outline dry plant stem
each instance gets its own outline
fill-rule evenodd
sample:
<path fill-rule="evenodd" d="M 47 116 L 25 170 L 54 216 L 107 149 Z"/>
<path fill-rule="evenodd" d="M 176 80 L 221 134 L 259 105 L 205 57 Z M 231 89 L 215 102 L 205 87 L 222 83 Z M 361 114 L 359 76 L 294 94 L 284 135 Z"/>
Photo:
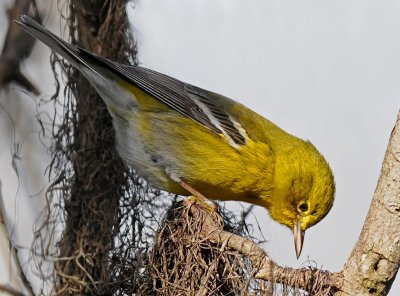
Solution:
<path fill-rule="evenodd" d="M 15 24 L 14 20 L 19 19 L 22 14 L 29 14 L 29 9 L 31 6 L 36 7 L 34 1 L 30 0 L 16 0 L 13 7 L 8 11 L 9 25 L 8 30 L 0 58 L 0 87 L 4 86 L 12 82 L 14 82 L 29 91 L 36 95 L 40 94 L 38 90 L 20 71 L 20 64 L 25 58 L 29 56 L 35 42 L 34 38 L 30 36 Z M 40 22 L 40 19 L 36 9 L 33 9 L 31 16 Z"/>
<path fill-rule="evenodd" d="M 19 296 L 25 296 L 24 294 L 13 288 L 7 285 L 4 285 L 0 284 L 0 292 L 3 292 L 10 295 Z"/>
<path fill-rule="evenodd" d="M 232 226 L 233 224 L 215 212 L 208 210 L 207 206 L 190 198 L 186 202 L 187 206 L 178 203 L 167 212 L 163 225 L 158 229 L 152 250 L 149 254 L 147 268 L 153 280 L 142 286 L 138 295 L 172 295 L 176 296 L 197 295 L 271 295 L 266 293 L 273 284 L 254 279 L 248 258 L 227 248 L 224 244 L 215 243 L 203 235 L 204 221 L 192 213 L 190 205 L 194 204 L 200 209 L 204 209 L 206 214 L 219 226 L 246 235 L 243 230 Z M 228 225 L 223 225 L 225 220 Z"/>
<path fill-rule="evenodd" d="M 0 249 L 0 253 L 7 252 L 5 260 L 10 260 L 13 268 L 12 268 L 16 274 L 15 275 L 23 284 L 26 290 L 30 295 L 34 295 L 32 288 L 23 271 L 21 263 L 17 255 L 17 252 L 10 239 L 10 235 L 9 234 L 6 226 L 4 217 L 5 211 L 3 200 L 2 191 L 1 192 L 2 186 L 0 181 L 0 240 L 3 242 L 7 241 L 9 246 L 7 251 Z M 0 284 L 0 291 L 5 291 L 13 295 L 24 295 L 12 287 L 7 285 Z"/>
<path fill-rule="evenodd" d="M 280 266 L 270 259 L 263 249 L 250 240 L 223 230 L 221 224 L 217 223 L 217 217 L 200 206 L 187 201 L 186 204 L 189 208 L 195 219 L 200 219 L 202 222 L 202 236 L 207 239 L 224 246 L 228 249 L 236 251 L 248 257 L 252 263 L 253 267 L 256 271 L 255 278 L 264 280 L 275 283 L 279 283 L 309 291 L 313 290 L 314 279 L 317 271 L 308 269 L 294 269 Z M 330 280 L 329 285 L 332 287 L 337 287 L 341 285 L 342 281 L 341 275 L 337 273 L 324 272 Z"/>
<path fill-rule="evenodd" d="M 342 272 L 345 279 L 342 289 L 344 295 L 352 294 L 351 291 L 357 291 L 358 295 L 387 295 L 399 269 L 400 261 L 400 112 L 391 135 L 383 163 L 381 173 L 373 198 L 369 211 L 359 238 Z"/>
<path fill-rule="evenodd" d="M 123 190 L 130 187 L 127 178 L 129 173 L 116 152 L 111 117 L 100 97 L 78 71 L 68 71 L 68 88 L 76 99 L 72 110 L 74 114 L 70 123 L 71 135 L 66 137 L 71 141 L 67 149 L 74 175 L 68 181 L 69 188 L 63 192 L 65 219 L 65 228 L 58 244 L 59 252 L 55 264 L 56 279 L 55 284 L 55 295 L 113 295 L 118 288 L 117 276 L 113 272 L 113 260 L 123 258 L 112 257 L 120 240 L 114 239 L 120 232 L 121 219 L 119 205 L 120 200 L 127 195 Z M 91 51 L 116 61 L 128 63 L 130 54 L 127 50 L 129 41 L 126 37 L 127 20 L 125 10 L 126 2 L 114 0 L 106 1 L 69 1 L 70 13 L 68 19 L 71 41 Z"/>

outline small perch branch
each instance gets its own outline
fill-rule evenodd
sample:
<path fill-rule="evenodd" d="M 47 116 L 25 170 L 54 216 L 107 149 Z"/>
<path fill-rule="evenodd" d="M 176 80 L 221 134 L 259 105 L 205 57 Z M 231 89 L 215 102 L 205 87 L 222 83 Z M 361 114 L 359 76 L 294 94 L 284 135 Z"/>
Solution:
<path fill-rule="evenodd" d="M 242 237 L 223 230 L 222 225 L 218 223 L 218 217 L 211 214 L 199 205 L 192 204 L 190 200 L 185 200 L 185 204 L 190 207 L 190 211 L 195 219 L 202 221 L 202 228 L 201 232 L 203 237 L 220 244 L 231 250 L 236 251 L 249 258 L 256 271 L 255 278 L 264 280 L 275 283 L 280 283 L 299 288 L 309 292 L 313 291 L 315 282 L 316 275 L 324 274 L 325 283 L 328 283 L 325 288 L 334 289 L 341 286 L 343 280 L 340 274 L 306 268 L 296 269 L 280 266 L 270 259 L 264 250 L 251 240 Z"/>

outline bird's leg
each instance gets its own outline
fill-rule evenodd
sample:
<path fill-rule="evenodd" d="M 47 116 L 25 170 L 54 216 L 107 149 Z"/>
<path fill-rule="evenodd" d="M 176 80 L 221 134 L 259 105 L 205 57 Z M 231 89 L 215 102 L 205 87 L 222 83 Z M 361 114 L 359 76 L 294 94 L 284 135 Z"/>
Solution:
<path fill-rule="evenodd" d="M 194 201 L 199 203 L 204 207 L 214 212 L 216 212 L 218 209 L 218 205 L 205 197 L 205 196 L 198 191 L 182 180 L 180 180 L 179 183 L 182 187 L 191 193 L 192 195 L 190 198 Z"/>

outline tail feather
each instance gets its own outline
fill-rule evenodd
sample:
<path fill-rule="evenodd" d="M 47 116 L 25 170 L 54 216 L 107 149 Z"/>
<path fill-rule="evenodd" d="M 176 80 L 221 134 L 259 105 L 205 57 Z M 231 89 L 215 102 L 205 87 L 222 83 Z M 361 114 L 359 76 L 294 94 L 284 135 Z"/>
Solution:
<path fill-rule="evenodd" d="M 83 66 L 90 68 L 93 68 L 85 60 L 81 58 L 80 49 L 66 42 L 39 24 L 28 15 L 21 16 L 21 21 L 16 21 L 16 23 L 22 27 L 26 31 L 41 41 L 59 54 L 70 62 L 81 71 Z"/>
<path fill-rule="evenodd" d="M 89 80 L 99 93 L 108 106 L 116 106 L 120 108 L 126 108 L 132 106 L 133 97 L 124 93 L 120 93 L 119 95 L 115 95 L 120 89 L 115 85 L 115 81 L 123 75 L 113 68 L 111 62 L 86 50 L 68 43 L 45 28 L 30 17 L 26 15 L 22 15 L 20 21 L 16 21 L 17 24 L 34 37 L 41 41 L 57 53 L 67 60 L 75 67 Z"/>
<path fill-rule="evenodd" d="M 44 43 L 46 45 L 71 63 L 75 67 L 85 76 L 90 80 L 94 73 L 97 73 L 101 77 L 107 76 L 109 78 L 115 75 L 120 76 L 120 73 L 116 73 L 109 61 L 82 48 L 73 45 L 65 41 L 47 29 L 30 17 L 26 15 L 22 15 L 20 21 L 14 21 L 19 25 L 27 32 Z M 106 72 L 108 72 L 106 76 Z"/>

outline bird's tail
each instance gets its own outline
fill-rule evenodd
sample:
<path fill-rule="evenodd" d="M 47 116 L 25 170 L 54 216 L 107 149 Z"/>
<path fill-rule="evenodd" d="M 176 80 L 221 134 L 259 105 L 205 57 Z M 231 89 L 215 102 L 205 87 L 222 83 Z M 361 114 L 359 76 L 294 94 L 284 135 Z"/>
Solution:
<path fill-rule="evenodd" d="M 68 43 L 45 28 L 30 17 L 26 15 L 22 15 L 20 21 L 16 21 L 17 24 L 34 37 L 41 41 L 57 53 L 67 60 L 83 74 L 92 84 L 101 96 L 107 105 L 113 109 L 118 108 L 125 108 L 132 105 L 133 97 L 123 92 L 119 93 L 117 92 L 122 90 L 114 85 L 116 81 L 120 81 L 124 76 L 112 67 L 111 62 L 86 50 Z"/>
<path fill-rule="evenodd" d="M 80 70 L 82 71 L 82 65 L 88 68 L 92 68 L 92 65 L 88 64 L 86 60 L 82 58 L 82 51 L 81 49 L 66 42 L 45 28 L 33 19 L 26 15 L 22 15 L 20 21 L 16 21 L 17 24 L 21 26 L 24 30 L 33 36 L 41 41 L 49 47 L 71 63 Z"/>

